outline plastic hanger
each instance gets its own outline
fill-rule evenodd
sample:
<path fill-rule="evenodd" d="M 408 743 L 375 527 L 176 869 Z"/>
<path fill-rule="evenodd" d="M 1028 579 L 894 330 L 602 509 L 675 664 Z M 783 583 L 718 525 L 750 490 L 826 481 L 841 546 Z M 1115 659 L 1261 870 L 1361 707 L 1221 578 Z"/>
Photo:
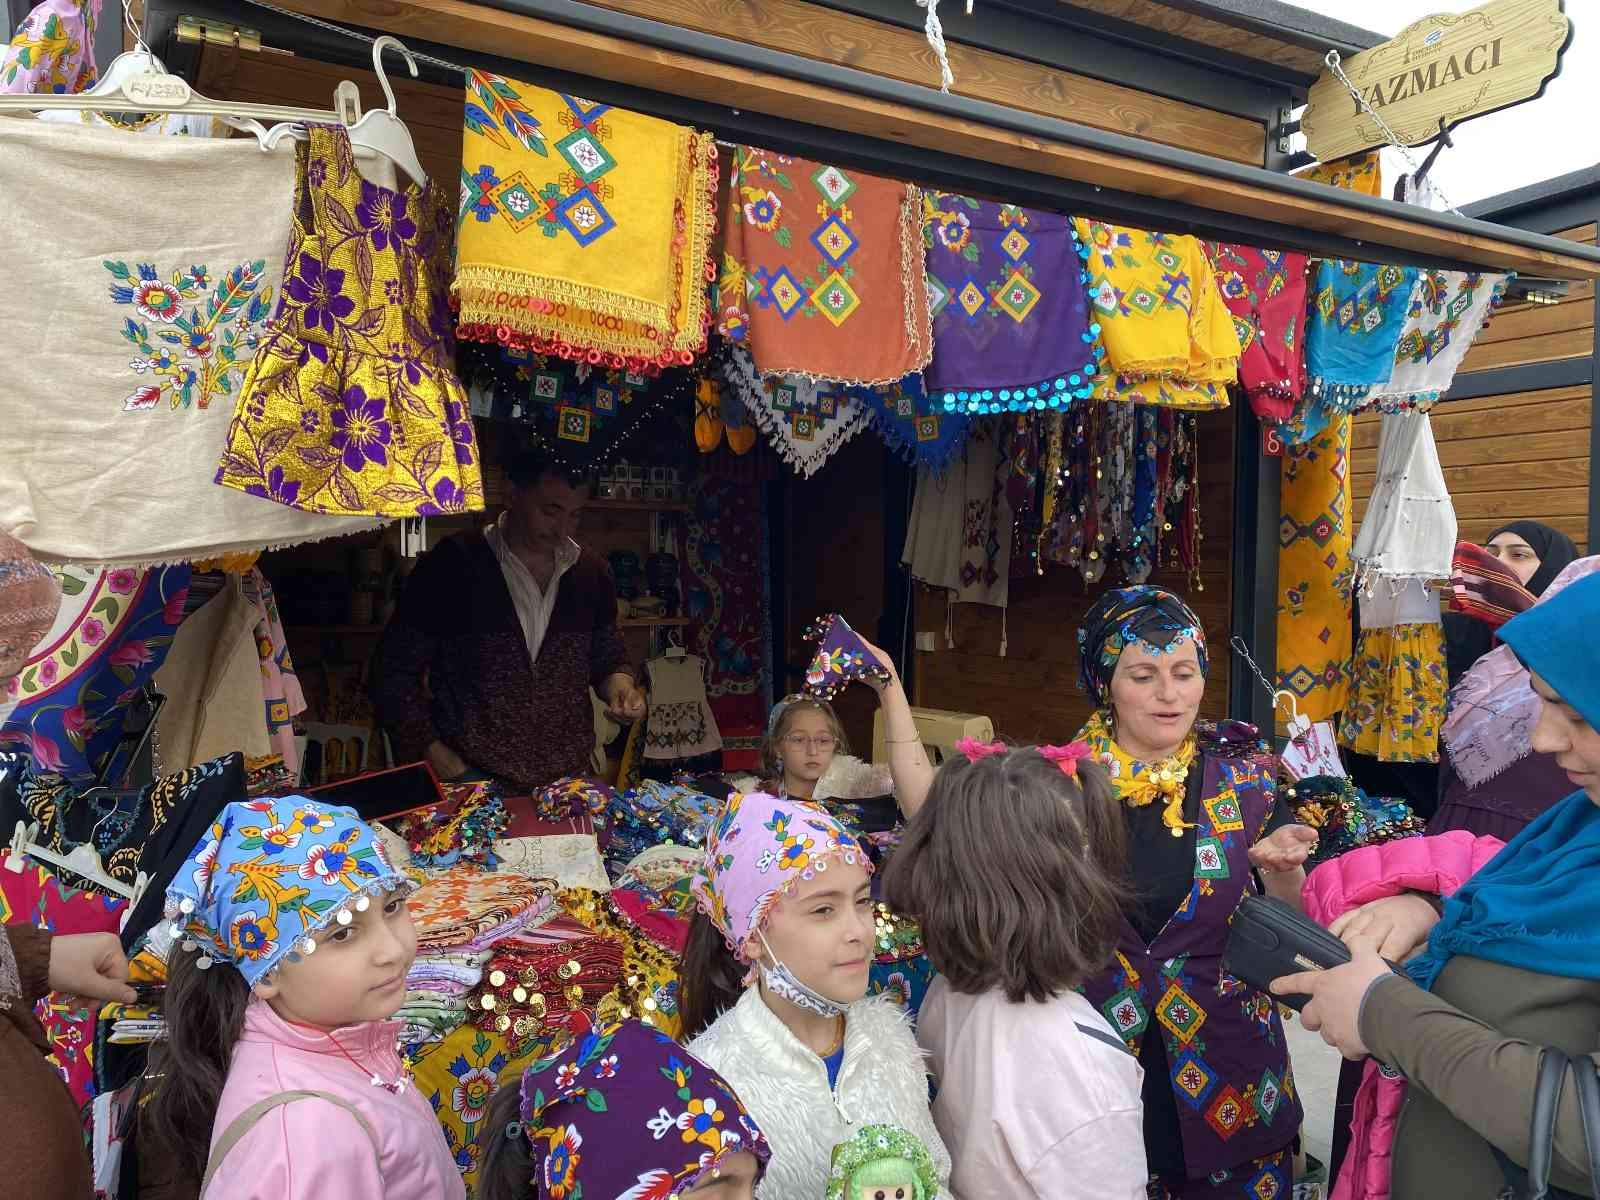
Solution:
<path fill-rule="evenodd" d="M 7 870 L 20 874 L 24 869 L 26 858 L 32 858 L 76 875 L 109 892 L 133 900 L 143 891 L 149 879 L 142 871 L 131 886 L 113 878 L 105 872 L 98 853 L 87 843 L 79 845 L 63 856 L 34 842 L 40 828 L 37 823 L 27 824 L 20 820 L 16 824 L 9 846 L 10 856 L 5 865 Z"/>
<path fill-rule="evenodd" d="M 398 116 L 396 98 L 383 67 L 382 58 L 385 49 L 394 49 L 402 56 L 413 78 L 418 76 L 417 62 L 409 50 L 397 38 L 385 34 L 374 41 L 372 51 L 374 69 L 387 103 L 387 108 L 367 112 L 348 130 L 352 146 L 372 150 L 389 158 L 419 185 L 426 185 L 428 178 L 418 158 L 413 139 L 407 127 Z"/>
<path fill-rule="evenodd" d="M 680 634 L 675 628 L 666 633 L 668 645 L 663 653 L 663 657 L 676 660 L 687 657 L 687 652 L 682 643 Z"/>

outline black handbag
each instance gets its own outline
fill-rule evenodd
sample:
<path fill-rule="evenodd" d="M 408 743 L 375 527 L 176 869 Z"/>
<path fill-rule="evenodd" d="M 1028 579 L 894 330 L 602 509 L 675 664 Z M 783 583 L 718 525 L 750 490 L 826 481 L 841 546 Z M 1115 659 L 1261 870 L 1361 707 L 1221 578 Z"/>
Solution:
<path fill-rule="evenodd" d="M 1592 1060 L 1586 1056 L 1571 1061 L 1561 1049 L 1546 1046 L 1541 1055 L 1533 1105 L 1528 1166 L 1524 1170 L 1497 1148 L 1491 1148 L 1508 1184 L 1500 1193 L 1500 1200 L 1584 1200 L 1577 1194 L 1549 1184 L 1561 1093 L 1569 1073 L 1574 1079 L 1582 1118 L 1589 1164 L 1592 1196 L 1600 1196 L 1600 1077 Z"/>

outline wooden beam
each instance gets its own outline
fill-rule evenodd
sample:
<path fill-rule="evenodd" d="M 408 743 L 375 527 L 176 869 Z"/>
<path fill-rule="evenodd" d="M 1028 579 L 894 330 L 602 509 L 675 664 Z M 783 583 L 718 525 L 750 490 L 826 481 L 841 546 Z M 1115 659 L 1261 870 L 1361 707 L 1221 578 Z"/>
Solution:
<path fill-rule="evenodd" d="M 1260 123 L 952 41 L 948 42 L 948 56 L 955 78 L 954 93 L 1052 117 L 1068 113 L 1081 124 L 1184 148 L 1202 146 L 1219 157 L 1256 166 L 1263 163 L 1265 131 Z M 938 76 L 938 66 L 924 34 L 799 0 L 764 0 L 759 5 L 727 0 L 587 0 L 598 6 L 923 86 Z"/>
<path fill-rule="evenodd" d="M 540 19 L 455 0 L 279 0 L 283 8 L 554 69 L 579 69 L 586 75 L 637 87 L 1007 167 L 1293 228 L 1300 228 L 1427 257 L 1550 278 L 1600 279 L 1600 262 L 1348 206 L 1336 188 L 1314 197 L 1262 185 L 1246 184 L 1104 148 L 1047 139 L 924 108 L 881 99 Z"/>

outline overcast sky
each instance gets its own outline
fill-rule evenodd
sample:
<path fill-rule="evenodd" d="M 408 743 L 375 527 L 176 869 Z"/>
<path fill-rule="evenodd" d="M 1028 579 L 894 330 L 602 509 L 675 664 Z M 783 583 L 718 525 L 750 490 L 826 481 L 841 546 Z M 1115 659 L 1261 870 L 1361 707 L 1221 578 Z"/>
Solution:
<path fill-rule="evenodd" d="M 1454 147 L 1444 152 L 1431 174 L 1454 206 L 1461 205 L 1596 164 L 1600 159 L 1600 139 L 1596 123 L 1600 118 L 1600 1 L 1570 0 L 1564 7 L 1574 27 L 1573 39 L 1562 60 L 1560 72 L 1539 99 L 1468 122 L 1453 132 Z M 1301 7 L 1324 14 L 1391 37 L 1416 19 L 1441 12 L 1466 11 L 1476 6 L 1468 0 L 1294 0 Z M 1385 189 L 1406 169 L 1399 156 L 1390 151 L 1385 157 Z M 1420 161 L 1427 147 L 1414 152 Z"/>

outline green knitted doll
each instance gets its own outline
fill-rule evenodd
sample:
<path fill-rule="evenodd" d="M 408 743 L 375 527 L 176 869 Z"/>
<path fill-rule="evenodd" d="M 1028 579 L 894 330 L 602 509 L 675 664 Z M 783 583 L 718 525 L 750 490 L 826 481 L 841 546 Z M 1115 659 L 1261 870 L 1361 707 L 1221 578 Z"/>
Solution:
<path fill-rule="evenodd" d="M 939 1180 L 929 1152 L 917 1137 L 898 1127 L 882 1125 L 864 1126 L 852 1139 L 835 1147 L 825 1200 L 935 1200 L 939 1193 Z"/>

